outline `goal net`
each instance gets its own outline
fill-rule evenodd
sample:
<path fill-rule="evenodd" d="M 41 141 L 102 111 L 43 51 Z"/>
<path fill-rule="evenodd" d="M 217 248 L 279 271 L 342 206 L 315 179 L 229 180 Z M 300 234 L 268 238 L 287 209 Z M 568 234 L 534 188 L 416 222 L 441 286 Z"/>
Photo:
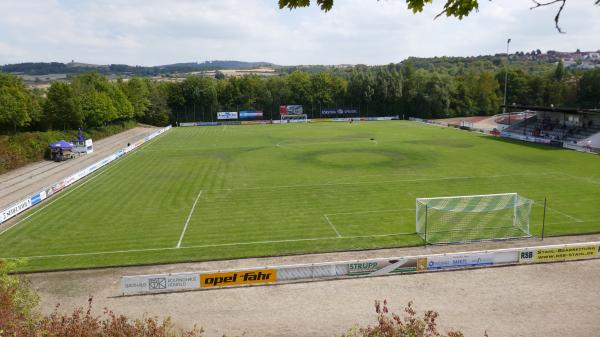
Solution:
<path fill-rule="evenodd" d="M 458 243 L 517 238 L 530 237 L 530 213 L 533 201 L 518 195 L 517 193 L 508 193 L 504 194 L 496 194 L 430 198 L 416 198 L 416 232 L 428 243 Z"/>
<path fill-rule="evenodd" d="M 307 116 L 306 114 L 299 114 L 297 115 L 281 115 L 281 123 L 291 123 L 302 122 L 306 123 L 308 121 Z"/>

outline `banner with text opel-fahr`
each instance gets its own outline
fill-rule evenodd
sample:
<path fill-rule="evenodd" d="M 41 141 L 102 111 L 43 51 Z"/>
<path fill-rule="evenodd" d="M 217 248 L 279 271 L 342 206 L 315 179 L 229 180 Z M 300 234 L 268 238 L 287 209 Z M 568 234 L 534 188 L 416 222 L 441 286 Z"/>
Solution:
<path fill-rule="evenodd" d="M 276 269 L 254 269 L 252 270 L 240 270 L 226 271 L 204 272 L 195 272 L 131 276 L 123 276 L 121 282 L 121 287 L 123 295 L 191 290 L 197 290 L 203 288 L 217 288 L 233 286 L 275 283 L 277 280 L 277 273 Z"/>
<path fill-rule="evenodd" d="M 200 275 L 200 287 L 203 288 L 222 287 L 240 285 L 260 284 L 273 283 L 277 281 L 277 271 L 274 269 L 259 269 L 255 270 L 235 271 L 225 272 L 209 273 Z"/>

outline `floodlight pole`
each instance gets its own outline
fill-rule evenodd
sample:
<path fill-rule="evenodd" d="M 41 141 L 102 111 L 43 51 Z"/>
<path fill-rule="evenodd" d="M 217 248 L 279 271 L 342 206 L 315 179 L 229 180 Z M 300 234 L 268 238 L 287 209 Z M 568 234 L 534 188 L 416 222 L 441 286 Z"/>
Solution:
<path fill-rule="evenodd" d="M 509 57 L 509 45 L 511 41 L 510 37 L 507 41 L 506 53 L 507 57 L 507 62 L 505 65 L 505 70 L 504 89 L 503 109 L 503 113 L 505 114 L 506 112 L 506 108 L 507 88 L 507 80 Z"/>
<path fill-rule="evenodd" d="M 542 242 L 544 240 L 545 226 L 546 213 L 547 205 L 547 199 L 545 196 L 544 201 L 543 217 L 542 226 L 541 238 Z"/>

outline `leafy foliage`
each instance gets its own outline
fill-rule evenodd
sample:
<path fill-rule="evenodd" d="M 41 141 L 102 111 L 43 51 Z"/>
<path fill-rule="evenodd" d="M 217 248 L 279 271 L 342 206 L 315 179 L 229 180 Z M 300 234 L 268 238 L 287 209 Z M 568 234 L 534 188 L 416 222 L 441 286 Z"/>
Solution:
<path fill-rule="evenodd" d="M 425 311 L 422 317 L 418 316 L 411 300 L 404 309 L 405 317 L 403 317 L 390 311 L 386 299 L 382 302 L 378 301 L 375 302 L 375 311 L 377 315 L 377 325 L 360 328 L 355 328 L 349 331 L 344 337 L 464 337 L 463 333 L 459 331 L 450 331 L 445 334 L 440 333 L 437 326 L 438 313 L 434 311 Z"/>
<path fill-rule="evenodd" d="M 479 9 L 479 0 L 445 0 L 443 10 L 435 17 L 437 18 L 444 15 L 448 17 L 455 17 L 460 19 Z M 532 0 L 534 5 L 531 9 L 558 4 L 559 6 L 554 19 L 556 28 L 558 32 L 563 33 L 559 25 L 560 17 L 568 0 L 552 0 L 540 1 Z M 278 0 L 280 9 L 287 8 L 292 9 L 310 6 L 310 0 Z M 431 4 L 434 0 L 405 0 L 408 8 L 414 13 L 422 12 L 426 4 Z M 333 0 L 316 0 L 315 2 L 323 11 L 328 12 L 333 8 Z M 600 5 L 600 0 L 593 0 L 595 5 Z"/>
<path fill-rule="evenodd" d="M 92 298 L 89 299 L 87 309 L 79 308 L 68 314 L 60 313 L 58 304 L 53 314 L 43 315 L 35 310 L 39 302 L 39 297 L 31 288 L 27 280 L 18 276 L 10 275 L 9 272 L 15 268 L 17 263 L 0 260 L 0 336 L 57 337 L 99 337 L 120 336 L 143 337 L 201 337 L 203 330 L 197 328 L 187 331 L 174 329 L 170 319 L 161 321 L 156 317 L 145 317 L 141 319 L 132 320 L 122 315 L 118 315 L 106 308 L 102 316 L 96 316 L 92 314 Z"/>

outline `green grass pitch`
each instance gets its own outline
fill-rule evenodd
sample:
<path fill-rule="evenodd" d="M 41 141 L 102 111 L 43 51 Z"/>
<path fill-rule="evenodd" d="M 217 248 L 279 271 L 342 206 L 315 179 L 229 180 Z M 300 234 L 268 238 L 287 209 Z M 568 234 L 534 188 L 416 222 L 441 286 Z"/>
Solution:
<path fill-rule="evenodd" d="M 22 270 L 44 270 L 221 259 L 288 254 L 420 245 L 422 241 L 415 233 L 415 198 L 515 192 L 536 201 L 532 213 L 532 235 L 540 234 L 544 196 L 548 198 L 546 235 L 559 235 L 600 232 L 600 157 L 538 145 L 514 142 L 463 131 L 400 121 L 381 122 L 290 124 L 176 128 L 22 215 L 14 227 L 0 235 L 0 258 L 28 257 Z"/>

